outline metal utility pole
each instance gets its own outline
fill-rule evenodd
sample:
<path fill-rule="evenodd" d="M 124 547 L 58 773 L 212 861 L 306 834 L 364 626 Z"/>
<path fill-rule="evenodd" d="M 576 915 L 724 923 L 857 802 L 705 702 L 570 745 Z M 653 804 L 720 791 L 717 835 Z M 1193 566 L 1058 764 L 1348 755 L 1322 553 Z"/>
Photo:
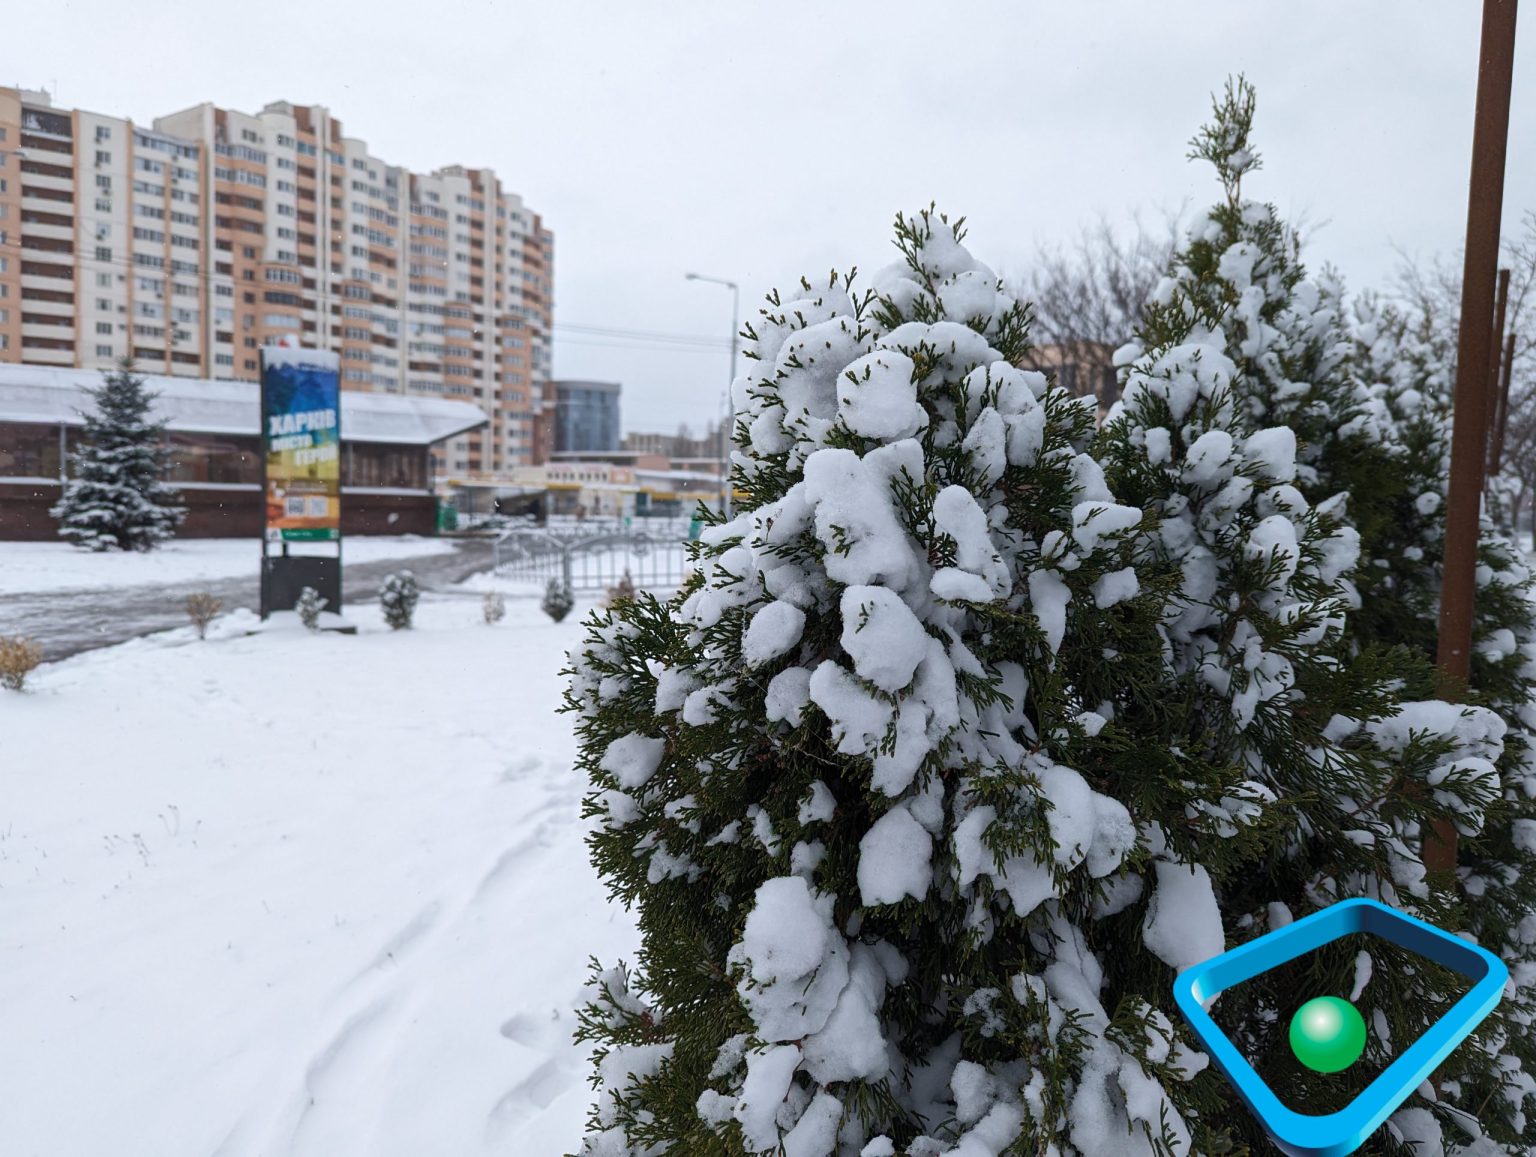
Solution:
<path fill-rule="evenodd" d="M 709 282 L 727 287 L 733 292 L 733 307 L 730 336 L 731 346 L 730 376 L 726 396 L 726 409 L 727 417 L 724 429 L 719 432 L 722 480 L 722 510 L 727 521 L 732 515 L 732 486 L 730 478 L 730 449 L 733 444 L 734 422 L 734 402 L 731 390 L 735 380 L 739 322 L 739 287 L 734 281 L 690 272 L 686 274 L 686 279 Z"/>
<path fill-rule="evenodd" d="M 1511 331 L 1507 336 L 1502 359 L 1501 380 L 1499 388 L 1499 408 L 1492 453 L 1492 474 L 1500 471 L 1504 449 L 1509 411 L 1509 400 L 1513 363 L 1517 338 L 1515 332 Z"/>
<path fill-rule="evenodd" d="M 1484 0 L 1471 167 L 1454 408 L 1451 462 L 1437 660 L 1442 698 L 1453 703 L 1464 699 L 1470 668 L 1475 569 L 1487 445 L 1495 279 L 1498 260 L 1516 23 L 1516 0 Z M 1457 836 L 1451 823 L 1436 823 L 1422 850 L 1426 868 L 1445 871 L 1455 869 Z"/>

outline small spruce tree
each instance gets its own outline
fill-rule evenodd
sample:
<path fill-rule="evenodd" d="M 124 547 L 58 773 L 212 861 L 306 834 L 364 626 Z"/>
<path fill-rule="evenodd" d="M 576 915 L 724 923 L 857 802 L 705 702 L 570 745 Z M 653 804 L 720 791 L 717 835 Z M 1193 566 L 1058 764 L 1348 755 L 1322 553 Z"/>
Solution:
<path fill-rule="evenodd" d="M 328 604 L 328 600 L 322 598 L 314 588 L 307 586 L 301 589 L 295 608 L 304 627 L 311 631 L 319 631 L 319 616 Z"/>
<path fill-rule="evenodd" d="M 146 392 L 144 379 L 133 372 L 131 364 L 125 361 L 118 370 L 105 374 L 102 386 L 88 390 L 95 403 L 95 412 L 86 414 L 83 442 L 72 458 L 73 475 L 51 513 L 58 522 L 60 535 L 96 552 L 113 548 L 146 552 L 173 535 L 185 513 L 177 504 L 176 492 L 162 481 L 169 454 L 163 443 L 164 423 L 152 421 L 149 416 L 155 395 Z"/>
<path fill-rule="evenodd" d="M 540 605 L 545 614 L 557 623 L 563 621 L 574 607 L 575 598 L 572 592 L 561 577 L 554 577 L 549 580 Z"/>
<path fill-rule="evenodd" d="M 412 625 L 414 611 L 419 598 L 419 587 L 411 571 L 405 570 L 386 576 L 380 592 L 380 603 L 385 621 L 392 630 L 409 629 Z"/>
<path fill-rule="evenodd" d="M 493 625 L 499 622 L 504 618 L 506 609 L 504 596 L 500 592 L 494 591 L 488 591 L 483 595 L 482 606 L 483 619 L 487 625 Z"/>

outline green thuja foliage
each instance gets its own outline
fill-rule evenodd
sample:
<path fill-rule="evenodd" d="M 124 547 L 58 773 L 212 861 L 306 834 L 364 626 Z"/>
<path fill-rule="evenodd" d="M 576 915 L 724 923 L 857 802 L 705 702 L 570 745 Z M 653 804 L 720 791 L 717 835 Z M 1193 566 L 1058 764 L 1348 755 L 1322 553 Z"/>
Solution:
<path fill-rule="evenodd" d="M 1507 726 L 1498 767 L 1501 788 L 1479 831 L 1462 827 L 1458 850 L 1458 881 L 1464 902 L 1461 924 L 1508 962 L 1514 982 L 1498 1009 L 1506 1031 L 1486 1044 L 1498 1066 L 1443 1083 L 1445 1105 L 1476 1116 L 1490 1136 L 1510 1145 L 1536 1146 L 1536 1123 L 1530 1115 L 1536 1088 L 1536 1039 L 1530 1028 L 1536 1017 L 1536 920 L 1536 758 L 1536 593 L 1528 559 L 1485 517 L 1478 545 L 1471 673 L 1465 700 L 1495 710 Z M 1410 647 L 1428 663 L 1436 655 L 1452 418 L 1453 353 L 1427 320 L 1369 298 L 1358 303 L 1353 321 L 1354 371 L 1387 416 L 1388 439 L 1399 469 L 1376 486 L 1391 514 L 1367 545 L 1385 597 L 1369 601 L 1362 616 L 1361 638 L 1390 638 Z"/>
<path fill-rule="evenodd" d="M 1241 80 L 1229 86 L 1191 152 L 1216 167 L 1223 197 L 1192 229 L 1148 311 L 1127 373 L 1124 402 L 1110 415 L 1099 449 L 1113 490 L 1162 514 L 1156 557 L 1182 573 L 1194 607 L 1168 625 L 1175 663 L 1192 677 L 1166 694 L 1206 702 L 1197 732 L 1168 742 L 1227 750 L 1261 769 L 1259 776 L 1280 798 L 1293 801 L 1294 827 L 1245 872 L 1229 874 L 1218 886 L 1229 940 L 1239 941 L 1352 894 L 1380 897 L 1447 927 L 1474 929 L 1486 943 L 1485 917 L 1445 880 L 1426 880 L 1421 857 L 1424 833 L 1432 819 L 1449 819 L 1474 842 L 1509 844 L 1509 812 L 1493 772 L 1524 761 L 1495 714 L 1432 702 L 1436 684 L 1422 629 L 1439 591 L 1429 556 L 1438 501 L 1423 480 L 1446 426 L 1428 399 L 1364 380 L 1336 281 L 1307 281 L 1294 234 L 1270 207 L 1243 199 L 1242 180 L 1259 166 L 1251 140 L 1255 93 Z M 1223 997 L 1223 1022 L 1287 1105 L 1340 1107 L 1442 1012 L 1457 993 L 1455 978 L 1430 969 L 1383 967 L 1391 952 L 1378 946 L 1316 953 L 1301 991 L 1288 983 L 1254 985 Z M 1373 1030 L 1366 1058 L 1353 1080 L 1310 1073 L 1290 1060 L 1285 1035 L 1295 1005 L 1324 991 L 1355 999 Z M 1528 1020 L 1514 1005 L 1446 1063 L 1441 1079 L 1461 1103 L 1488 1102 L 1490 1080 L 1507 1102 L 1490 1134 L 1510 1143 L 1522 1133 L 1523 1061 L 1504 1042 Z M 1365 1152 L 1402 1153 L 1402 1139 L 1440 1130 L 1415 1108 L 1398 1131 L 1378 1132 Z M 1463 870 L 1464 893 L 1515 900 L 1514 872 L 1472 878 Z M 1485 608 L 1506 599 L 1505 613 L 1521 613 L 1516 590 L 1491 579 Z M 1283 557 L 1290 575 L 1283 590 L 1263 570 Z M 1265 1144 L 1246 1118 L 1236 1128 L 1255 1147 Z M 1371 337 L 1377 358 L 1389 357 L 1391 343 Z M 1432 1108 L 1442 1122 L 1456 1115 L 1443 1103 Z M 1446 1145 L 1469 1139 L 1451 1128 Z"/>
<path fill-rule="evenodd" d="M 643 942 L 633 965 L 596 965 L 582 1035 L 597 1045 L 596 1098 L 583 1153 L 663 1153 L 942 1153 L 968 1137 L 995 1152 L 1124 1153 L 1225 1152 L 1224 1089 L 1174 1025 L 1169 994 L 1176 961 L 1223 947 L 1209 883 L 1252 861 L 1286 824 L 1271 793 L 1223 749 L 1170 750 L 1160 737 L 1195 730 L 1191 704 L 1166 699 L 1164 621 L 1181 579 L 1173 570 L 1139 571 L 1144 510 L 1117 503 L 1084 447 L 1093 435 L 1091 406 L 1015 366 L 1027 355 L 1028 312 L 962 247 L 963 228 L 929 212 L 896 222 L 900 260 L 862 287 L 852 274 L 774 296 L 748 328 L 750 369 L 736 384 L 739 516 L 703 532 L 693 580 L 667 603 L 645 593 L 589 621 L 568 694 L 591 784 L 592 858 L 617 898 L 635 908 Z"/>

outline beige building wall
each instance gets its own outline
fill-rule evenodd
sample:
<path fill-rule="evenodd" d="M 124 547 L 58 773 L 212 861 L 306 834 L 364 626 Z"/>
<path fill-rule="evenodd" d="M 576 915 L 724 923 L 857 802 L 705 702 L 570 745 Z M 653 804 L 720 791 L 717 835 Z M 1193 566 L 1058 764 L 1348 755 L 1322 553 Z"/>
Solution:
<path fill-rule="evenodd" d="M 550 368 L 553 238 L 542 222 L 491 170 L 451 166 L 419 174 L 382 161 L 323 107 L 275 102 L 252 114 L 205 103 L 155 119 L 150 129 L 104 114 L 54 108 L 47 94 L 0 87 L 0 361 L 104 369 L 129 356 L 146 372 L 257 380 L 261 346 L 288 337 L 341 354 L 344 388 L 470 400 L 493 416 L 491 426 L 441 446 L 434 465 L 438 474 L 468 477 L 502 474 L 536 459 L 536 415 Z"/>

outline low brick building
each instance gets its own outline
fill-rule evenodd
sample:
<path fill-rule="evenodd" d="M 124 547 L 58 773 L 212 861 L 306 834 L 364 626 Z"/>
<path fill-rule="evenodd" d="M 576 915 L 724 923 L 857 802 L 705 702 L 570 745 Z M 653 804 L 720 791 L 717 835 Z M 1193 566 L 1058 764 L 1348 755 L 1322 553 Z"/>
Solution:
<path fill-rule="evenodd" d="M 341 395 L 342 479 L 342 534 L 433 534 L 436 511 L 431 462 L 431 447 L 487 424 L 489 419 L 478 407 L 466 402 L 344 390 Z M 256 383 L 148 376 L 147 389 L 156 396 L 155 415 L 166 420 L 171 457 L 166 479 L 179 490 L 188 513 L 179 533 L 184 537 L 260 537 L 262 530 L 259 389 Z M 81 413 L 94 407 L 87 390 L 102 384 L 100 372 L 24 365 L 0 365 L 0 540 L 49 540 L 58 533 L 48 509 L 59 500 L 71 453 L 78 444 L 84 422 Z"/>

